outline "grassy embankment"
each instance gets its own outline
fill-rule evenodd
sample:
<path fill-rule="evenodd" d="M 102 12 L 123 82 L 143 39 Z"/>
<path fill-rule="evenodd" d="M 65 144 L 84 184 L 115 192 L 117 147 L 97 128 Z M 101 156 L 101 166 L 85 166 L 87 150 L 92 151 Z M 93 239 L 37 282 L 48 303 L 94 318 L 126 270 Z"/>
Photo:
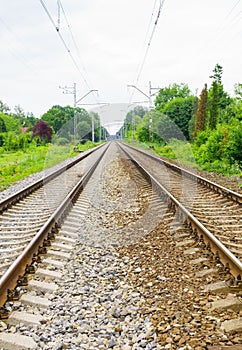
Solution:
<path fill-rule="evenodd" d="M 50 144 L 48 145 L 35 147 L 31 147 L 24 152 L 23 151 L 11 152 L 4 152 L 0 150 L 0 191 L 2 191 L 16 182 L 31 174 L 35 173 L 50 167 L 68 158 L 76 155 L 77 153 L 73 151 L 73 146 L 68 145 L 66 146 L 59 146 Z M 90 142 L 88 142 L 84 145 L 79 145 L 79 151 L 84 151 L 92 147 L 94 147 L 98 144 L 93 144 Z"/>
<path fill-rule="evenodd" d="M 146 143 L 141 143 L 136 141 L 134 145 L 131 141 L 124 140 L 132 145 L 137 146 L 145 150 L 151 150 L 150 148 L 151 146 L 155 153 L 161 156 L 172 160 L 177 161 L 182 165 L 186 167 L 200 171 L 214 172 L 215 173 L 222 174 L 227 177 L 235 177 L 238 181 L 238 186 L 242 188 L 242 171 L 241 167 L 237 164 L 232 165 L 227 163 L 226 161 L 219 160 L 209 163 L 202 163 L 198 153 L 196 149 L 193 145 L 188 142 L 181 141 L 177 140 L 173 140 L 166 145 L 162 145 L 154 143 L 150 144 Z"/>

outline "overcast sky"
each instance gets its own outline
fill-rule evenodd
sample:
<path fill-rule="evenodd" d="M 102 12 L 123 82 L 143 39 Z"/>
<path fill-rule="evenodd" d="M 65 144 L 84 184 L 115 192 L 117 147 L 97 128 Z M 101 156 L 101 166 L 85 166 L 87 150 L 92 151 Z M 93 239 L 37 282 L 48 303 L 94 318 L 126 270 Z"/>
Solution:
<path fill-rule="evenodd" d="M 0 33 L 1 37 L 0 54 L 0 72 L 1 76 L 0 99 L 13 109 L 15 105 L 19 105 L 27 112 L 32 112 L 38 117 L 54 105 L 73 105 L 73 94 L 63 94 L 59 86 L 71 86 L 77 82 L 77 99 L 81 98 L 91 89 L 98 89 L 98 96 L 94 93 L 83 99 L 82 103 L 104 102 L 116 105 L 116 111 L 125 110 L 125 106 L 131 103 L 146 100 L 145 96 L 131 88 L 127 89 L 127 84 L 134 84 L 148 95 L 150 80 L 153 87 L 164 87 L 174 83 L 187 83 L 192 91 L 200 93 L 205 83 L 211 84 L 210 76 L 217 62 L 224 68 L 223 83 L 226 91 L 232 94 L 234 83 L 241 82 L 242 42 L 242 1 L 234 0 L 165 0 L 156 26 L 153 25 L 157 19 L 160 0 L 60 0 L 70 27 L 68 28 L 62 11 L 60 17 L 60 33 L 65 42 L 66 48 L 39 0 L 0 0 Z M 58 25 L 58 8 L 56 0 L 42 0 L 57 27 Z M 105 123 L 120 120 L 120 113 L 103 116 Z M 155 31 L 142 71 L 140 69 L 154 26 Z M 71 29 L 75 39 L 74 43 L 69 29 Z M 74 61 L 69 56 L 67 49 L 69 49 Z"/>

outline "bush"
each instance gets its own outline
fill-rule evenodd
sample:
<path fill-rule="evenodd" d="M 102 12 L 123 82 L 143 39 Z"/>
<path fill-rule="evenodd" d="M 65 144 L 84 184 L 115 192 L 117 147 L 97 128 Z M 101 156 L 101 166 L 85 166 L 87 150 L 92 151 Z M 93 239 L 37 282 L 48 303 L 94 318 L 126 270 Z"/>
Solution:
<path fill-rule="evenodd" d="M 68 139 L 63 137 L 59 137 L 61 138 L 56 138 L 55 140 L 55 144 L 58 145 L 66 145 L 70 143 Z"/>
<path fill-rule="evenodd" d="M 227 172 L 228 167 L 235 166 L 235 168 L 242 165 L 242 124 L 239 120 L 234 120 L 232 124 L 224 124 L 218 125 L 216 130 L 207 130 L 203 132 L 199 133 L 196 141 L 193 146 L 193 148 L 197 162 L 201 165 L 205 165 L 212 170 L 218 169 L 215 171 L 223 172 L 223 168 Z"/>

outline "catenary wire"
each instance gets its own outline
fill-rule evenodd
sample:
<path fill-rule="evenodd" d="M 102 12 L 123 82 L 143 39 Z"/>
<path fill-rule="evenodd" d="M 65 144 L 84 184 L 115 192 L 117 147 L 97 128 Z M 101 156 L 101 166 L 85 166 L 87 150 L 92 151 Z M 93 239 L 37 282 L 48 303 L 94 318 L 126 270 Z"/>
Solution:
<path fill-rule="evenodd" d="M 71 38 L 75 48 L 81 64 L 81 66 L 83 70 L 86 74 L 88 73 L 86 68 L 84 64 L 81 59 L 80 50 L 75 39 L 70 23 L 67 18 L 67 16 L 63 6 L 61 0 L 58 0 L 58 3 L 63 14 L 65 21 L 67 25 L 67 27 L 70 33 Z M 94 86 L 93 85 L 89 77 L 90 85 Z M 97 103 L 98 101 L 94 95 L 94 97 Z"/>
<path fill-rule="evenodd" d="M 158 11 L 155 22 L 154 23 L 153 29 L 150 36 L 145 53 L 140 65 L 139 68 L 136 80 L 135 81 L 135 85 L 137 85 L 140 79 L 145 63 L 151 46 L 152 40 L 154 36 L 155 31 L 157 27 L 157 26 L 160 16 L 162 10 L 165 2 L 165 0 L 160 0 L 159 8 Z M 134 89 L 133 91 L 130 98 L 129 103 L 131 103 L 134 93 Z"/>
<path fill-rule="evenodd" d="M 43 0 L 39 0 L 39 1 L 44 9 L 48 17 L 55 29 L 60 39 L 69 55 L 71 59 L 73 64 L 76 68 L 80 74 L 82 78 L 89 90 L 91 90 L 91 88 L 85 77 L 82 72 L 73 55 L 71 51 L 67 45 L 63 37 L 60 32 L 59 28 L 56 25 L 44 2 Z"/>

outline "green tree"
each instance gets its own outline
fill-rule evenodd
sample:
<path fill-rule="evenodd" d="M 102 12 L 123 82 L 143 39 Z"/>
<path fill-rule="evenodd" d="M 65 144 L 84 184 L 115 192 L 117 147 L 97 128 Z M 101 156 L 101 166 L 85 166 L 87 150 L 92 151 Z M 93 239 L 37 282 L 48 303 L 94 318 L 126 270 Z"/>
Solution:
<path fill-rule="evenodd" d="M 3 118 L 0 117 L 0 133 L 5 132 L 7 131 L 6 126 L 4 122 Z"/>
<path fill-rule="evenodd" d="M 10 110 L 9 106 L 8 105 L 4 103 L 0 100 L 0 112 L 4 114 L 9 114 Z"/>
<path fill-rule="evenodd" d="M 68 107 L 70 106 L 64 107 L 62 107 L 58 105 L 55 105 L 44 114 L 43 114 L 41 119 L 47 123 L 52 127 L 55 132 L 55 133 L 63 127 L 68 121 L 74 117 L 74 108 Z"/>
<path fill-rule="evenodd" d="M 235 97 L 236 99 L 241 100 L 242 98 L 242 85 L 241 83 L 237 83 L 234 85 L 234 89 Z"/>
<path fill-rule="evenodd" d="M 21 129 L 21 125 L 19 121 L 10 115 L 5 115 L 7 114 L 0 113 L 0 116 L 3 121 L 5 125 L 7 133 L 8 131 L 12 131 L 18 133 L 19 133 Z"/>
<path fill-rule="evenodd" d="M 221 66 L 217 64 L 216 65 L 213 71 L 214 74 L 209 77 L 213 79 L 211 89 L 210 89 L 208 94 L 209 106 L 210 106 L 209 111 L 209 116 L 208 125 L 210 129 L 215 129 L 218 122 L 224 122 L 223 117 L 224 116 L 223 111 L 231 102 L 231 99 L 228 94 L 224 91 L 222 83 L 222 76 L 223 70 Z"/>
<path fill-rule="evenodd" d="M 179 84 L 174 83 L 165 88 L 160 90 L 155 100 L 155 106 L 156 110 L 158 110 L 162 112 L 166 104 L 172 100 L 176 98 L 186 98 L 190 96 L 191 96 L 191 92 L 188 86 L 188 85 L 183 83 Z"/>
<path fill-rule="evenodd" d="M 223 70 L 222 66 L 221 66 L 218 64 L 216 64 L 214 69 L 213 70 L 213 75 L 212 75 L 209 77 L 213 79 L 213 81 L 214 81 L 218 83 L 218 84 L 222 84 L 222 78 Z"/>
<path fill-rule="evenodd" d="M 198 103 L 198 107 L 196 115 L 195 121 L 194 138 L 196 138 L 199 131 L 203 131 L 205 129 L 205 125 L 207 106 L 207 85 L 206 83 L 201 93 L 200 98 Z"/>
<path fill-rule="evenodd" d="M 79 140 L 84 139 L 92 140 L 91 139 L 92 135 L 91 134 L 91 126 L 89 122 L 82 120 L 84 121 L 80 121 L 77 125 L 77 135 Z"/>
<path fill-rule="evenodd" d="M 191 96 L 186 98 L 179 97 L 172 100 L 166 104 L 163 110 L 163 113 L 169 117 L 180 129 L 184 136 L 188 141 L 189 137 L 189 122 L 192 116 L 194 101 L 195 97 Z"/>

